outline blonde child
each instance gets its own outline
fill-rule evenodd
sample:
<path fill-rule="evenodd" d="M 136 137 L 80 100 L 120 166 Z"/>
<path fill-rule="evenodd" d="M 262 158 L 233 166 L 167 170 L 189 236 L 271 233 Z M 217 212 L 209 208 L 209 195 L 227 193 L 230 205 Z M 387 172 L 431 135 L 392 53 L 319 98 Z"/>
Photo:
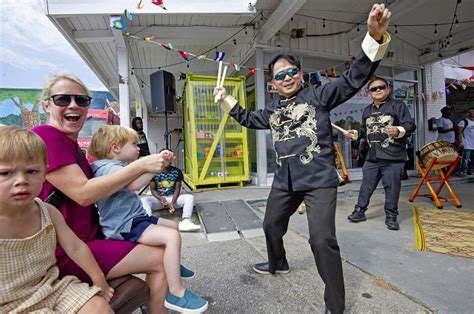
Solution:
<path fill-rule="evenodd" d="M 109 239 L 117 239 L 155 246 L 165 246 L 165 250 L 163 260 L 165 272 L 169 288 L 165 301 L 165 307 L 174 311 L 187 312 L 202 312 L 206 310 L 209 303 L 182 286 L 181 278 L 192 277 L 194 273 L 180 265 L 181 239 L 177 224 L 173 221 L 148 215 L 143 207 L 139 197 L 135 192 L 144 187 L 153 177 L 155 173 L 149 173 L 140 176 L 123 189 L 101 200 L 97 204 L 100 215 L 100 223 L 105 237 Z M 130 128 L 114 125 L 107 125 L 99 128 L 92 138 L 88 151 L 97 161 L 92 164 L 94 176 L 103 176 L 119 170 L 137 159 L 139 155 L 138 138 L 137 132 Z M 164 154 L 172 154 L 168 150 Z"/>
<path fill-rule="evenodd" d="M 88 248 L 71 230 L 66 224 L 62 216 L 56 208 L 41 201 L 38 197 L 45 179 L 47 156 L 46 146 L 40 138 L 30 131 L 17 127 L 0 127 L 0 266 L 0 312 L 46 312 L 113 313 L 108 303 L 113 294 L 113 289 L 108 286 L 103 274 Z M 75 276 L 68 276 L 58 279 L 59 271 L 56 265 L 55 250 L 58 241 L 70 258 L 90 276 L 94 285 L 92 288 L 86 283 L 81 283 Z M 97 296 L 100 292 L 103 297 Z"/>

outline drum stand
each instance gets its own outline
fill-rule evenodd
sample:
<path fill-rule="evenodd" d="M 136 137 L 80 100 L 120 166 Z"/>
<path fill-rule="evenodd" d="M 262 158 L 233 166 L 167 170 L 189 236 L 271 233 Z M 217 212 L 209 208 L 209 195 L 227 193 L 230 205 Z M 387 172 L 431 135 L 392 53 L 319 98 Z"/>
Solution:
<path fill-rule="evenodd" d="M 456 194 L 449 183 L 449 179 L 451 175 L 455 170 L 461 158 L 459 155 L 455 160 L 451 161 L 438 161 L 438 157 L 433 157 L 427 168 L 424 168 L 422 164 L 418 159 L 415 164 L 422 175 L 422 177 L 416 188 L 409 198 L 408 200 L 412 203 L 417 196 L 426 196 L 421 194 L 417 194 L 425 182 L 431 194 L 431 198 L 439 209 L 443 208 L 442 202 L 446 202 L 450 201 L 455 203 L 456 207 L 461 208 L 462 206 Z M 445 185 L 448 191 L 452 198 L 444 200 L 440 199 L 439 194 Z M 427 178 L 431 171 L 438 175 L 440 177 L 433 177 Z M 447 168 L 447 170 L 441 169 L 433 169 L 433 167 L 440 165 Z M 440 182 L 439 187 L 435 190 L 432 184 L 434 182 Z"/>

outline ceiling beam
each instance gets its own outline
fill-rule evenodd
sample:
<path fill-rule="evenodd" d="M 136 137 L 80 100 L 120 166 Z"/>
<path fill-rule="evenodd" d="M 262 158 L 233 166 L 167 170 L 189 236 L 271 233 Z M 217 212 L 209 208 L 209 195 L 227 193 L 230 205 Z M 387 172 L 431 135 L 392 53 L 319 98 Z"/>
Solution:
<path fill-rule="evenodd" d="M 79 43 L 85 43 L 98 42 L 111 41 L 115 40 L 111 30 L 87 30 L 85 31 L 73 31 L 73 39 Z"/>
<path fill-rule="evenodd" d="M 138 11 L 135 7 L 137 1 L 124 0 L 102 1 L 69 1 L 45 0 L 46 5 L 48 10 L 48 14 L 58 17 L 83 15 L 88 14 L 122 14 L 125 9 L 131 10 L 137 14 L 231 14 L 244 14 L 255 15 L 255 0 L 241 0 L 221 1 L 216 4 L 216 0 L 201 0 L 197 1 L 179 0 L 164 2 L 166 10 L 158 6 L 152 4 L 151 1 L 143 1 L 144 7 Z"/>
<path fill-rule="evenodd" d="M 273 13 L 261 28 L 260 30 L 259 39 L 260 42 L 266 42 L 287 23 L 290 18 L 305 4 L 307 0 L 283 0 Z"/>
<path fill-rule="evenodd" d="M 109 78 L 104 71 L 102 71 L 99 65 L 95 60 L 91 54 L 80 44 L 74 40 L 73 35 L 73 30 L 69 26 L 67 22 L 63 19 L 57 19 L 47 15 L 50 20 L 78 54 L 89 67 L 96 75 L 101 82 L 108 88 Z M 116 100 L 118 95 L 114 93 L 111 89 L 110 91 Z"/>
<path fill-rule="evenodd" d="M 474 50 L 474 39 L 464 41 L 450 46 L 446 49 L 439 51 L 437 50 L 419 57 L 419 64 L 426 64 L 441 60 L 450 57 L 469 51 Z"/>

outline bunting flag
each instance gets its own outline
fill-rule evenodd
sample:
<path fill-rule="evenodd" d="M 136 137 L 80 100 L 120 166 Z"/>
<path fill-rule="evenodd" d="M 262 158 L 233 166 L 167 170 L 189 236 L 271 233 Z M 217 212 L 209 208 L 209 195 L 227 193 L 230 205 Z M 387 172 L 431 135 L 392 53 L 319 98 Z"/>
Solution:
<path fill-rule="evenodd" d="M 251 67 L 249 70 L 250 75 L 253 76 L 255 75 L 255 68 Z"/>
<path fill-rule="evenodd" d="M 150 42 L 152 42 L 154 38 L 153 36 L 147 36 L 143 39 L 145 39 L 145 41 Z"/>
<path fill-rule="evenodd" d="M 132 12 L 128 11 L 130 10 L 125 9 L 124 12 L 124 16 L 130 21 L 132 21 L 133 17 Z"/>
<path fill-rule="evenodd" d="M 196 58 L 199 60 L 207 59 L 206 55 L 200 55 Z"/>
<path fill-rule="evenodd" d="M 231 66 L 237 71 L 240 71 L 241 70 L 241 66 L 238 64 L 233 64 L 232 62 Z"/>
<path fill-rule="evenodd" d="M 173 47 L 171 43 L 160 43 L 160 46 L 168 50 L 174 49 L 173 48 Z"/>
<path fill-rule="evenodd" d="M 143 0 L 138 0 L 140 1 L 136 4 L 136 8 L 138 9 L 142 9 L 144 6 Z"/>
<path fill-rule="evenodd" d="M 117 19 L 112 21 L 112 26 L 114 29 L 121 30 L 126 30 L 127 28 L 125 21 L 121 18 Z"/>
<path fill-rule="evenodd" d="M 214 61 L 223 61 L 225 54 L 224 52 L 220 51 L 216 51 L 215 56 L 216 54 Z"/>
<path fill-rule="evenodd" d="M 165 10 L 167 10 L 164 5 L 162 0 L 154 0 L 150 1 L 153 2 L 151 3 L 160 7 Z"/>
<path fill-rule="evenodd" d="M 178 50 L 178 52 L 181 56 L 186 62 L 189 62 L 189 57 L 190 57 L 188 53 L 184 51 L 180 50 Z"/>

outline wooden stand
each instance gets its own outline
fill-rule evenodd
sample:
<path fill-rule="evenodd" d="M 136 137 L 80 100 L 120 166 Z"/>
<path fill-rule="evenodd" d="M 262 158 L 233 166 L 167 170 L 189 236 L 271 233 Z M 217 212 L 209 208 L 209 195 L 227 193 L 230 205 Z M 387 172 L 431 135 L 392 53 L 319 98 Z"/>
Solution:
<path fill-rule="evenodd" d="M 416 165 L 422 176 L 419 183 L 414 191 L 411 195 L 408 200 L 412 203 L 416 197 L 421 195 L 417 193 L 425 182 L 431 194 L 431 198 L 436 204 L 437 208 L 442 209 L 443 207 L 442 203 L 450 201 L 455 203 L 456 207 L 461 208 L 462 205 L 453 189 L 452 188 L 449 182 L 449 178 L 455 170 L 461 158 L 459 155 L 454 161 L 446 162 L 438 161 L 437 157 L 433 157 L 430 163 L 427 168 L 424 168 L 422 164 L 417 160 Z M 439 194 L 445 185 L 448 191 L 452 198 L 450 199 L 443 200 L 439 198 Z M 435 190 L 432 184 L 434 182 L 440 182 L 439 187 Z M 441 169 L 432 169 L 436 164 L 436 166 L 440 165 L 446 167 Z M 431 171 L 435 173 L 438 177 L 428 177 Z"/>

